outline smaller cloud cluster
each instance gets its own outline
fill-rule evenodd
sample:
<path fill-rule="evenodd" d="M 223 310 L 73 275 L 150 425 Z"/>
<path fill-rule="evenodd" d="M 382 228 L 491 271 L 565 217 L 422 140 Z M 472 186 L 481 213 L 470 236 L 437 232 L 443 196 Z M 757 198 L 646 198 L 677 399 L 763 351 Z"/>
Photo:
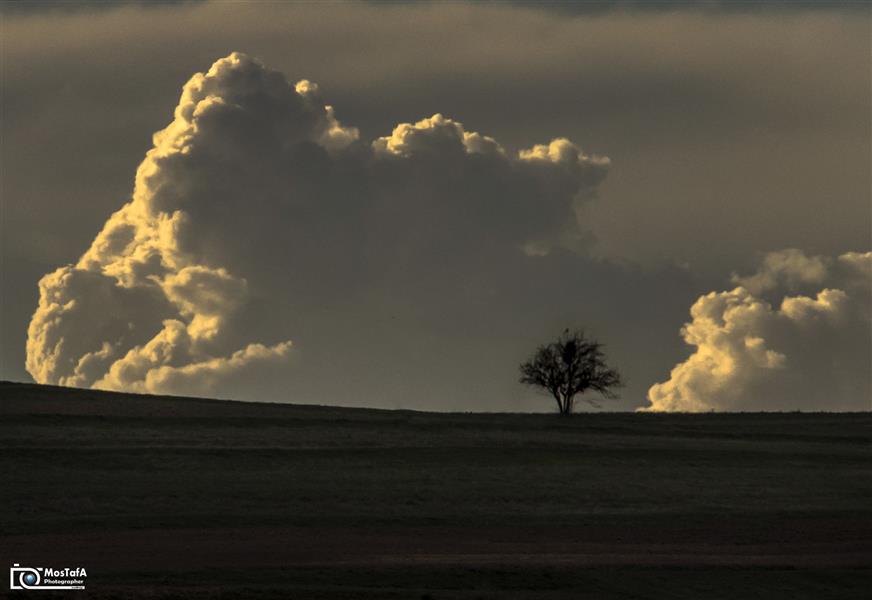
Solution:
<path fill-rule="evenodd" d="M 767 254 L 757 272 L 745 277 L 734 275 L 735 290 L 708 293 L 697 300 L 690 310 L 692 320 L 681 329 L 685 342 L 697 348 L 691 356 L 672 370 L 670 380 L 653 385 L 647 394 L 651 405 L 644 410 L 665 411 L 753 410 L 869 410 L 872 406 L 872 319 L 872 253 L 849 252 L 836 257 L 808 256 L 799 250 L 791 249 Z"/>

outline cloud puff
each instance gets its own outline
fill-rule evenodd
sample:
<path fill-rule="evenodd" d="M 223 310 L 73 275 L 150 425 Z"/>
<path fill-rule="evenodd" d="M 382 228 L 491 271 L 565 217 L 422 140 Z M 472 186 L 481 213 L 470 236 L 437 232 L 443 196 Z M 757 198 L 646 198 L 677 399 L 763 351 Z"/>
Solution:
<path fill-rule="evenodd" d="M 801 251 L 797 249 L 787 249 L 781 251 L 771 252 L 765 256 L 761 266 L 755 274 L 747 277 L 742 277 L 735 274 L 731 278 L 733 282 L 756 294 L 778 289 L 791 292 L 799 291 L 804 286 L 820 286 L 828 275 L 828 268 L 830 261 L 823 257 L 815 256 L 807 256 Z"/>
<path fill-rule="evenodd" d="M 385 309 L 400 312 L 423 296 L 442 308 L 452 305 L 433 296 L 456 298 L 459 283 L 481 274 L 498 288 L 511 280 L 500 270 L 506 265 L 569 251 L 584 237 L 576 212 L 580 204 L 594 197 L 609 168 L 608 159 L 587 154 L 563 138 L 516 153 L 442 115 L 398 125 L 390 135 L 365 143 L 356 128 L 343 125 L 314 82 L 303 80 L 295 84 L 246 55 L 235 52 L 185 83 L 172 123 L 154 135 L 154 144 L 137 170 L 132 198 L 112 215 L 76 264 L 64 266 L 40 280 L 40 302 L 29 326 L 26 367 L 37 382 L 148 392 L 219 394 L 259 372 L 286 382 L 308 376 L 289 369 L 294 331 L 304 336 L 296 352 L 323 357 L 313 373 L 331 370 L 327 361 L 354 362 L 350 330 L 336 331 L 344 310 L 353 305 L 357 327 Z M 429 307 L 413 317 L 420 323 Z"/>
<path fill-rule="evenodd" d="M 768 254 L 757 272 L 747 277 L 734 276 L 733 281 L 741 285 L 730 291 L 712 292 L 699 298 L 690 309 L 692 320 L 683 327 L 682 335 L 686 343 L 697 348 L 692 355 L 673 369 L 669 381 L 653 385 L 648 392 L 651 411 L 758 410 L 868 410 L 872 405 L 872 374 L 869 367 L 872 360 L 872 321 L 872 253 L 847 253 L 835 258 L 806 255 L 798 250 L 792 249 Z"/>

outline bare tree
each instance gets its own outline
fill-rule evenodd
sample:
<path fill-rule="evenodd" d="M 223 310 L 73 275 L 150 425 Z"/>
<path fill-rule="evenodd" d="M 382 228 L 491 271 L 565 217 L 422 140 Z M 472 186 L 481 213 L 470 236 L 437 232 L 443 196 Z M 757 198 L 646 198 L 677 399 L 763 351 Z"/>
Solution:
<path fill-rule="evenodd" d="M 605 356 L 602 350 L 603 345 L 596 341 L 587 339 L 582 331 L 572 331 L 566 329 L 557 341 L 539 347 L 532 358 L 520 365 L 520 382 L 541 388 L 551 394 L 557 403 L 560 414 L 569 415 L 573 410 L 575 397 L 589 390 L 597 391 L 607 398 L 618 398 L 613 389 L 622 386 L 622 380 L 620 374 L 605 363 Z M 586 400 L 594 406 L 599 406 L 591 400 Z"/>

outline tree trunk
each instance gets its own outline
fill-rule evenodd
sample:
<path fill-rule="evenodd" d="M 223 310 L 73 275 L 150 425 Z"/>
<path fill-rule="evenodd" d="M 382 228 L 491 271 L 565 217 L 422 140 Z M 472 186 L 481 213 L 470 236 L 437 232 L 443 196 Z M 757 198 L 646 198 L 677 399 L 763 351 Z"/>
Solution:
<path fill-rule="evenodd" d="M 572 408 L 571 398 L 565 395 L 560 403 L 560 411 L 562 415 L 570 415 Z"/>

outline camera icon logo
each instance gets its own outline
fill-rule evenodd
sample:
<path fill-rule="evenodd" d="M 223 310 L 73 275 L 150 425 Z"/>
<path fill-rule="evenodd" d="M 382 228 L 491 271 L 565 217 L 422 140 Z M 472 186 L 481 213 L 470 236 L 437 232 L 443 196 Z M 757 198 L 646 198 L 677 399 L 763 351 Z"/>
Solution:
<path fill-rule="evenodd" d="M 40 589 L 41 576 L 40 569 L 28 567 L 20 567 L 19 563 L 14 563 L 12 568 L 10 568 L 10 590 Z"/>

